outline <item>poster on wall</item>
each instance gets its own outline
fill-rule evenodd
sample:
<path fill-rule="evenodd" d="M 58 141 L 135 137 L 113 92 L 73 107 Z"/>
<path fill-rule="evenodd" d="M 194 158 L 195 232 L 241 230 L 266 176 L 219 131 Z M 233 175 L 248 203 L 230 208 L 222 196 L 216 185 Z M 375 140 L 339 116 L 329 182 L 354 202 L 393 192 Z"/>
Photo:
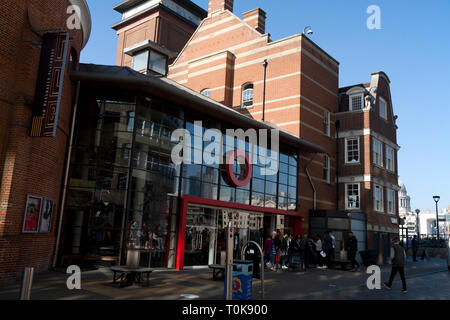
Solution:
<path fill-rule="evenodd" d="M 69 41 L 69 33 L 48 33 L 44 35 L 42 46 L 40 61 L 34 101 L 32 109 L 32 120 L 30 132 L 30 137 L 55 137 L 56 133 L 59 112 L 65 72 L 67 60 L 67 56 Z"/>
<path fill-rule="evenodd" d="M 54 208 L 54 200 L 47 198 L 46 197 L 43 203 L 40 221 L 39 226 L 39 233 L 50 233 L 51 229 L 51 224 Z"/>
<path fill-rule="evenodd" d="M 23 233 L 37 233 L 38 231 L 40 214 L 41 210 L 42 202 L 42 197 L 35 196 L 31 195 L 28 195 L 25 210 L 25 214 L 23 226 Z"/>

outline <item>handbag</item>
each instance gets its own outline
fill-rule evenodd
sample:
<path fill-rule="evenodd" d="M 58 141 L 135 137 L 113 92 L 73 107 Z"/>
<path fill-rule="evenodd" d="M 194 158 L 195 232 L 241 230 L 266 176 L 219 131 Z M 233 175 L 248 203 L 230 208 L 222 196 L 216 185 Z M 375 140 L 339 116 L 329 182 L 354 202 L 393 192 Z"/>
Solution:
<path fill-rule="evenodd" d="M 276 262 L 279 263 L 280 261 L 280 250 L 277 251 Z"/>
<path fill-rule="evenodd" d="M 323 251 L 321 251 L 320 254 L 324 259 L 326 257 L 326 253 Z"/>

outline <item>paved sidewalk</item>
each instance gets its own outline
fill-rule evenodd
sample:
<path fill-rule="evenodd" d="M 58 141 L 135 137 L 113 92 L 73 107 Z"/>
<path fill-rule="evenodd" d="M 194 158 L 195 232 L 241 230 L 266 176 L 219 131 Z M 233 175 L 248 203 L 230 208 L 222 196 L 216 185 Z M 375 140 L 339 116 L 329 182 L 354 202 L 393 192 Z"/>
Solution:
<path fill-rule="evenodd" d="M 450 277 L 445 260 L 432 259 L 431 261 L 408 262 L 406 273 L 409 291 L 406 295 L 401 293 L 400 278 L 395 280 L 392 291 L 382 290 L 368 290 L 366 283 L 368 276 L 365 271 L 352 273 L 338 270 L 329 270 L 311 269 L 304 273 L 293 273 L 285 271 L 273 272 L 266 272 L 265 291 L 265 299 L 284 300 L 292 300 L 329 299 L 333 300 L 384 299 L 450 299 Z M 212 281 L 212 272 L 208 269 L 184 271 L 156 271 L 151 274 L 150 287 L 133 286 L 125 288 L 112 284 L 112 273 L 106 268 L 93 271 L 83 272 L 82 277 L 82 289 L 70 291 L 66 286 L 67 275 L 59 272 L 48 272 L 36 275 L 32 291 L 32 299 L 39 300 L 133 300 L 170 300 L 189 299 L 218 300 L 222 299 L 223 289 L 223 281 Z M 16 283 L 5 287 L 0 287 L 0 300 L 15 300 L 19 296 L 20 284 Z M 253 296 L 255 300 L 261 299 L 261 283 L 258 279 L 254 279 Z M 386 281 L 389 275 L 390 267 L 385 265 L 382 269 L 382 281 Z"/>

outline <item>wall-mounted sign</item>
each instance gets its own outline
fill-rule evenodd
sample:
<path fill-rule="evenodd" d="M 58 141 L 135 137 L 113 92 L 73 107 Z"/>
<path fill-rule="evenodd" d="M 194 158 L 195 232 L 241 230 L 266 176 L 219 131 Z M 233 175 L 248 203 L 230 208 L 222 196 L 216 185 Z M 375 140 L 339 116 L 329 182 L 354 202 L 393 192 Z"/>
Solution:
<path fill-rule="evenodd" d="M 39 233 L 50 233 L 51 229 L 51 225 L 54 209 L 54 200 L 46 198 L 45 199 L 42 208 L 41 216 L 39 224 Z"/>
<path fill-rule="evenodd" d="M 248 155 L 245 151 L 241 150 L 236 150 L 227 153 L 225 161 L 224 179 L 227 183 L 229 185 L 233 187 L 243 187 L 247 186 L 250 182 L 252 178 L 253 172 L 253 167 L 251 163 Z M 238 164 L 240 167 L 240 173 L 237 177 L 234 168 L 234 163 L 240 157 L 244 159 L 244 163 Z"/>
<path fill-rule="evenodd" d="M 28 195 L 26 204 L 24 221 L 23 226 L 23 233 L 37 233 L 39 228 L 39 221 L 41 209 L 42 197 L 30 195 Z"/>
<path fill-rule="evenodd" d="M 69 33 L 48 33 L 44 35 L 42 46 L 40 61 L 36 87 L 32 115 L 32 120 L 30 132 L 30 137 L 54 137 L 56 133 L 62 91 L 67 60 L 69 40 Z"/>

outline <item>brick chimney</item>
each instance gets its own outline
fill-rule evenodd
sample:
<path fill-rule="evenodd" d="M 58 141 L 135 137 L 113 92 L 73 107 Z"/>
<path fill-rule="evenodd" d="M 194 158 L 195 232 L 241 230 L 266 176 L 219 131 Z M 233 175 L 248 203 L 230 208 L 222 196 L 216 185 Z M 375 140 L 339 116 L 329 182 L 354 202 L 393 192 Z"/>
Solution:
<path fill-rule="evenodd" d="M 209 0 L 208 13 L 208 15 L 210 15 L 215 12 L 217 11 L 228 10 L 232 12 L 233 12 L 233 1 L 235 0 Z"/>
<path fill-rule="evenodd" d="M 248 24 L 259 32 L 263 34 L 265 34 L 266 14 L 266 12 L 259 8 L 257 8 L 243 14 L 243 21 Z"/>

